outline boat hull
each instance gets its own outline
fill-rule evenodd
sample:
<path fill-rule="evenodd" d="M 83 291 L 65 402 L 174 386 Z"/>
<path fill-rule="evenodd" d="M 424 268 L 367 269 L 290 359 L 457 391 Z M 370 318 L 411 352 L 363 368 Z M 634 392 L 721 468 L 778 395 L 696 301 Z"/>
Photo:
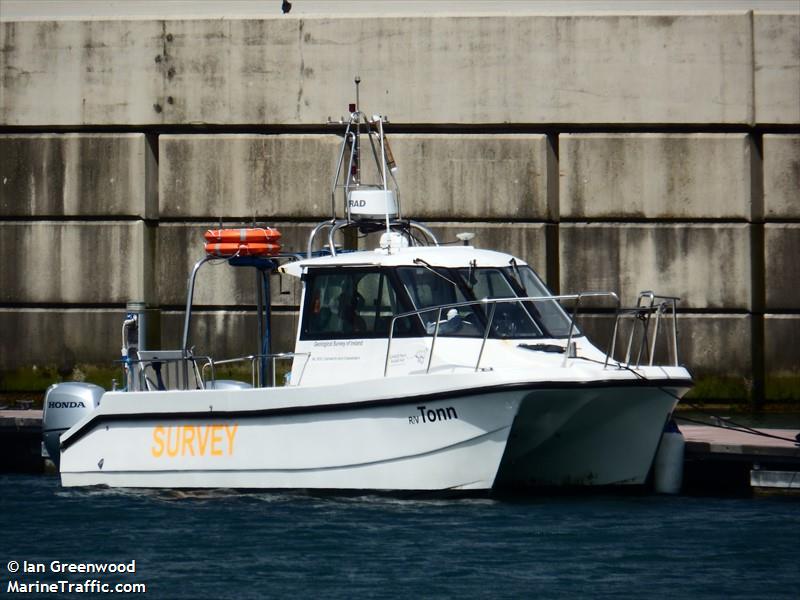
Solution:
<path fill-rule="evenodd" d="M 102 417 L 77 440 L 61 452 L 61 477 L 63 486 L 107 485 L 112 487 L 279 489 L 462 490 L 490 489 L 493 485 L 511 427 L 524 392 L 508 391 L 466 396 L 451 395 L 441 400 L 429 396 L 422 400 L 408 399 L 399 403 L 351 405 L 341 410 L 323 409 L 269 413 L 220 411 L 199 418 L 190 412 L 158 415 L 143 419 Z"/>
<path fill-rule="evenodd" d="M 691 382 L 613 381 L 556 382 L 502 377 L 495 372 L 382 378 L 359 388 L 360 397 L 348 396 L 348 385 L 225 391 L 215 390 L 105 394 L 99 409 L 62 436 L 61 475 L 64 486 L 274 489 L 409 490 L 484 490 L 500 487 L 625 485 L 645 483 L 665 421 Z"/>
<path fill-rule="evenodd" d="M 523 400 L 512 430 L 497 480 L 497 486 L 505 488 L 640 485 L 645 483 L 656 453 L 665 423 L 681 396 L 688 390 L 689 386 L 611 386 L 605 387 L 540 390 L 532 393 Z"/>

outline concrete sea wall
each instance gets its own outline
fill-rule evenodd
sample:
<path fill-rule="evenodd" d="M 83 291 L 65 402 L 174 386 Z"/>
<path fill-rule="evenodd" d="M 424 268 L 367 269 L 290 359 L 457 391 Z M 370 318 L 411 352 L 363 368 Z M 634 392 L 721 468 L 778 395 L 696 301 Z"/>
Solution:
<path fill-rule="evenodd" d="M 34 388 L 58 378 L 107 377 L 119 352 L 121 323 L 126 301 L 142 301 L 161 310 L 162 346 L 179 347 L 186 276 L 202 253 L 201 232 L 220 220 L 274 222 L 284 234 L 284 246 L 302 249 L 313 223 L 330 215 L 329 189 L 340 139 L 324 123 L 340 116 L 354 98 L 353 75 L 360 74 L 362 107 L 389 115 L 404 212 L 428 223 L 446 240 L 460 231 L 475 231 L 475 245 L 514 252 L 535 266 L 554 290 L 612 289 L 629 304 L 643 288 L 681 297 L 681 357 L 697 376 L 700 396 L 758 401 L 800 400 L 800 12 L 755 12 L 357 17 L 290 17 L 256 19 L 4 21 L 0 31 L 0 390 Z M 191 336 L 199 351 L 224 356 L 253 352 L 252 275 L 217 267 L 213 278 L 200 282 L 195 298 L 200 307 Z M 297 286 L 286 280 L 272 286 L 278 348 L 291 347 L 298 299 Z M 587 329 L 604 331 L 609 317 L 600 312 L 587 315 Z"/>

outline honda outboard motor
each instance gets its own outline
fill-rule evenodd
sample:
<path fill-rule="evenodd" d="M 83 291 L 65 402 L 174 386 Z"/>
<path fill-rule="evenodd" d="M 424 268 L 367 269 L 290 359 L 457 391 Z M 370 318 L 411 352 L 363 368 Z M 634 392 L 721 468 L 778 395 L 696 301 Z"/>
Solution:
<path fill-rule="evenodd" d="M 101 387 L 90 383 L 76 382 L 65 382 L 52 385 L 47 390 L 44 401 L 42 425 L 43 431 L 43 439 L 47 452 L 57 468 L 60 462 L 60 436 L 86 415 L 92 412 L 99 406 L 101 397 L 105 390 Z"/>

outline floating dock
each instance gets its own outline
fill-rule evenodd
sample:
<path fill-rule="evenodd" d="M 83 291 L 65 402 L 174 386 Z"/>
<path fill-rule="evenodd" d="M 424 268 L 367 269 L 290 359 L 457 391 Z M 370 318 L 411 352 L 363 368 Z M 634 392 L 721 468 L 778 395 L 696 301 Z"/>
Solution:
<path fill-rule="evenodd" d="M 678 423 L 686 441 L 684 467 L 684 491 L 690 493 L 747 493 L 751 491 L 762 492 L 800 492 L 800 445 L 794 441 L 800 430 L 788 429 L 757 428 L 764 436 L 725 427 L 682 424 Z"/>
<path fill-rule="evenodd" d="M 683 489 L 684 493 L 733 494 L 745 494 L 753 492 L 783 492 L 800 493 L 800 444 L 793 442 L 800 433 L 800 429 L 775 429 L 759 428 L 767 437 L 724 427 L 685 424 L 679 425 L 686 441 L 684 467 Z M 42 410 L 0 410 L 0 473 L 42 473 L 45 468 L 41 440 Z"/>
<path fill-rule="evenodd" d="M 0 473 L 40 473 L 44 471 L 45 462 L 42 456 L 42 411 L 33 409 L 27 410 L 0 410 Z"/>

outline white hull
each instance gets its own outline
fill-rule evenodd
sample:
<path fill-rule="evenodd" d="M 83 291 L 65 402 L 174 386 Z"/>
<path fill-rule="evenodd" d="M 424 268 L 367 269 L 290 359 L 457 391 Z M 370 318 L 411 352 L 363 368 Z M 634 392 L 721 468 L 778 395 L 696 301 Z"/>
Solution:
<path fill-rule="evenodd" d="M 508 433 L 508 428 L 446 448 L 442 448 L 431 452 L 383 460 L 369 464 L 356 464 L 319 468 L 297 469 L 242 469 L 233 465 L 228 469 L 191 469 L 100 472 L 62 472 L 62 484 L 67 487 L 78 486 L 106 485 L 111 487 L 150 488 L 312 489 L 343 490 L 480 490 L 491 489 Z"/>
<path fill-rule="evenodd" d="M 106 485 L 120 487 L 311 489 L 429 490 L 471 490 L 492 488 L 522 393 L 514 391 L 462 397 L 448 393 L 445 400 L 435 400 L 429 393 L 424 400 L 369 400 L 349 402 L 339 410 L 336 404 L 313 405 L 297 403 L 319 391 L 311 387 L 296 395 L 294 406 L 271 411 L 253 411 L 244 405 L 207 413 L 208 402 L 237 405 L 236 400 L 225 403 L 222 392 L 163 392 L 162 402 L 170 393 L 181 410 L 179 414 L 150 415 L 144 419 L 114 411 L 114 404 L 134 404 L 153 397 L 128 393 L 104 398 L 102 406 L 107 411 L 71 445 L 68 439 L 61 456 L 61 477 L 64 486 Z M 263 406 L 281 405 L 281 388 L 244 392 Z M 191 414 L 199 406 L 206 407 L 206 417 Z M 327 391 L 339 391 L 333 385 Z"/>
<path fill-rule="evenodd" d="M 71 429 L 62 439 L 61 474 L 64 486 L 274 489 L 484 490 L 500 486 L 638 484 L 647 476 L 665 420 L 677 401 L 655 385 L 643 386 L 629 379 L 613 385 L 559 383 L 502 378 L 495 372 L 392 377 L 359 386 L 361 397 L 348 385 L 221 391 L 184 391 L 105 394 L 98 410 Z M 392 397 L 397 390 L 406 390 L 402 398 Z"/>
<path fill-rule="evenodd" d="M 511 435 L 498 478 L 498 485 L 506 487 L 540 487 L 630 485 L 644 484 L 652 464 L 665 423 L 685 389 L 665 387 L 604 387 L 581 390 L 556 390 L 534 393 L 523 401 Z"/>

